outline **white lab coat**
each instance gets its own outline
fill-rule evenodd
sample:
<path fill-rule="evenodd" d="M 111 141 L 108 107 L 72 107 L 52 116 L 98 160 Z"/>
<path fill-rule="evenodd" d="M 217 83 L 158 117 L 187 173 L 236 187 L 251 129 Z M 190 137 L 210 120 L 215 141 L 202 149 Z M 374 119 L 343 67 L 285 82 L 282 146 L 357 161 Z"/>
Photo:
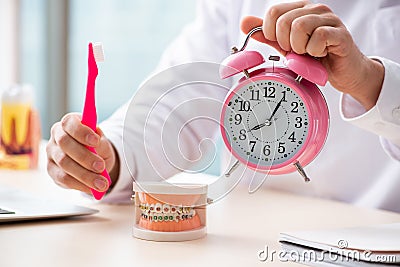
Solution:
<path fill-rule="evenodd" d="M 351 97 L 342 95 L 328 84 L 322 90 L 327 100 L 331 118 L 330 132 L 324 148 L 318 156 L 305 170 L 312 179 L 312 183 L 304 184 L 298 173 L 268 177 L 263 186 L 295 193 L 343 201 L 369 207 L 386 209 L 400 212 L 400 143 L 400 65 L 393 62 L 400 62 L 400 51 L 397 47 L 400 43 L 400 1 L 376 0 L 372 1 L 354 0 L 326 0 L 318 2 L 327 3 L 343 21 L 352 34 L 355 41 L 364 54 L 378 59 L 385 65 L 385 78 L 381 94 L 375 107 L 367 112 Z M 198 97 L 207 97 L 222 102 L 227 92 L 210 88 L 194 90 L 181 90 L 169 98 L 152 116 L 148 117 L 149 112 L 158 96 L 167 90 L 160 83 L 147 81 L 135 96 L 132 106 L 125 105 L 101 125 L 102 129 L 115 146 L 121 160 L 120 178 L 113 189 L 106 197 L 104 201 L 115 202 L 129 201 L 132 191 L 132 178 L 153 180 L 157 176 L 167 177 L 178 173 L 180 169 L 173 165 L 181 160 L 195 159 L 199 156 L 198 147 L 200 141 L 209 138 L 214 138 L 220 134 L 218 125 L 203 121 L 192 123 L 187 131 L 178 132 L 174 127 L 162 127 L 168 113 L 185 100 Z M 243 43 L 244 36 L 239 27 L 241 19 L 248 14 L 262 17 L 270 5 L 282 2 L 277 0 L 264 1 L 238 0 L 209 0 L 198 2 L 197 17 L 166 50 L 155 73 L 175 65 L 199 61 L 215 62 L 219 63 L 228 56 L 231 45 L 239 45 Z M 214 105 L 206 106 L 199 101 L 180 112 L 179 117 L 175 122 L 186 121 L 201 114 L 218 119 L 220 109 Z M 167 135 L 174 138 L 179 134 L 179 150 L 171 150 L 185 154 L 186 158 L 178 156 L 173 163 L 162 153 L 166 142 L 159 138 L 161 127 Z M 255 49 L 267 56 L 278 53 L 266 45 L 251 40 L 247 49 Z M 221 171 L 224 172 L 233 161 L 226 150 Z M 235 173 L 251 177 L 253 172 L 241 165 Z M 232 81 L 224 81 L 224 86 L 232 86 Z M 191 167 L 186 162 L 178 167 Z M 123 130 L 125 114 L 125 130 Z M 147 127 L 144 134 L 143 127 Z"/>

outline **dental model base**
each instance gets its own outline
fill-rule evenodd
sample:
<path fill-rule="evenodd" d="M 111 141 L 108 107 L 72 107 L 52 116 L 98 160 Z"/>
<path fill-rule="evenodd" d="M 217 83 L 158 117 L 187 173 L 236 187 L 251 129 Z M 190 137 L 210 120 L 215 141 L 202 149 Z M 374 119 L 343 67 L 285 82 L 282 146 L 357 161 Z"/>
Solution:
<path fill-rule="evenodd" d="M 160 241 L 181 241 L 197 239 L 206 236 L 206 217 L 207 189 L 207 185 L 179 184 L 172 184 L 164 182 L 155 182 L 151 183 L 133 183 L 135 208 L 133 233 L 134 237 L 147 240 Z"/>

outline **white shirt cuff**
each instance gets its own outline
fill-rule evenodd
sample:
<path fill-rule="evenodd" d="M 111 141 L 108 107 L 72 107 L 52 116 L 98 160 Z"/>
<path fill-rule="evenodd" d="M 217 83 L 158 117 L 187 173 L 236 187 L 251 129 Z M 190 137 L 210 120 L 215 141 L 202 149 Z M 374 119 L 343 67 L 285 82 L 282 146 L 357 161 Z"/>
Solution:
<path fill-rule="evenodd" d="M 345 94 L 342 94 L 340 104 L 342 118 L 346 121 L 361 128 L 378 135 L 389 141 L 400 148 L 400 69 L 400 65 L 391 61 L 390 60 L 378 57 L 372 57 L 372 58 L 381 62 L 385 68 L 385 76 L 380 95 L 375 106 L 368 111 L 357 101 L 349 95 Z"/>

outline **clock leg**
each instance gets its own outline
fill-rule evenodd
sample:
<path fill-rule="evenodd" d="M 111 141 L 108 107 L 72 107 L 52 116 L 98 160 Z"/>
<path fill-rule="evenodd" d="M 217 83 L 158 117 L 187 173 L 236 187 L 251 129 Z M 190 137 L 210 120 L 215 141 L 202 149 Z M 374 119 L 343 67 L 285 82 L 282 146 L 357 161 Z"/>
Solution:
<path fill-rule="evenodd" d="M 229 177 L 233 172 L 239 165 L 240 163 L 238 159 L 230 168 L 225 174 L 225 177 Z"/>
<path fill-rule="evenodd" d="M 305 182 L 310 182 L 310 179 L 305 172 L 303 168 L 299 162 L 300 161 L 296 161 L 294 164 L 297 170 L 301 175 L 304 178 Z"/>

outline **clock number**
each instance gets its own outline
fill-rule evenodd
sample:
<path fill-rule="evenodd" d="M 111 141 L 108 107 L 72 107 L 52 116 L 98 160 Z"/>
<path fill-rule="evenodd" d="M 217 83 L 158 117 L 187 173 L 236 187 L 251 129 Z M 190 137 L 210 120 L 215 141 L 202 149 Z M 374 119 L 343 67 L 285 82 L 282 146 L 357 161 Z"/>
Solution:
<path fill-rule="evenodd" d="M 240 103 L 240 107 L 239 111 L 249 111 L 250 109 L 250 103 L 251 102 L 247 101 L 240 100 L 239 103 Z"/>
<path fill-rule="evenodd" d="M 286 97 L 286 91 L 282 91 L 283 97 L 282 98 L 282 102 L 287 102 Z"/>
<path fill-rule="evenodd" d="M 302 119 L 301 117 L 296 117 L 296 122 L 294 126 L 297 128 L 301 128 L 303 126 Z"/>
<path fill-rule="evenodd" d="M 274 98 L 276 97 L 275 92 L 276 91 L 275 87 L 264 87 L 264 97 L 269 98 Z"/>
<path fill-rule="evenodd" d="M 278 151 L 277 149 L 278 153 L 285 153 L 285 145 L 284 147 L 285 143 L 283 142 L 279 142 L 278 147 Z"/>
<path fill-rule="evenodd" d="M 258 90 L 252 90 L 251 93 L 251 99 L 249 100 L 260 100 L 260 91 Z"/>
<path fill-rule="evenodd" d="M 249 144 L 250 147 L 251 145 L 251 152 L 254 152 L 255 144 L 256 146 L 256 141 L 250 141 Z"/>
<path fill-rule="evenodd" d="M 269 156 L 271 154 L 270 145 L 266 145 L 265 147 L 264 145 L 263 152 L 263 153 L 265 156 Z"/>
<path fill-rule="evenodd" d="M 235 125 L 237 125 L 241 124 L 242 120 L 242 118 L 241 114 L 236 114 L 235 117 Z"/>
<path fill-rule="evenodd" d="M 240 133 L 239 138 L 241 140 L 245 140 L 246 138 L 246 131 L 247 130 L 243 129 L 238 133 Z"/>
<path fill-rule="evenodd" d="M 291 105 L 291 107 L 293 107 L 291 111 L 293 113 L 298 113 L 299 112 L 298 107 L 299 107 L 299 103 L 297 102 L 292 102 Z"/>
<path fill-rule="evenodd" d="M 288 138 L 292 143 L 296 142 L 295 133 L 296 132 L 292 132 Z"/>

